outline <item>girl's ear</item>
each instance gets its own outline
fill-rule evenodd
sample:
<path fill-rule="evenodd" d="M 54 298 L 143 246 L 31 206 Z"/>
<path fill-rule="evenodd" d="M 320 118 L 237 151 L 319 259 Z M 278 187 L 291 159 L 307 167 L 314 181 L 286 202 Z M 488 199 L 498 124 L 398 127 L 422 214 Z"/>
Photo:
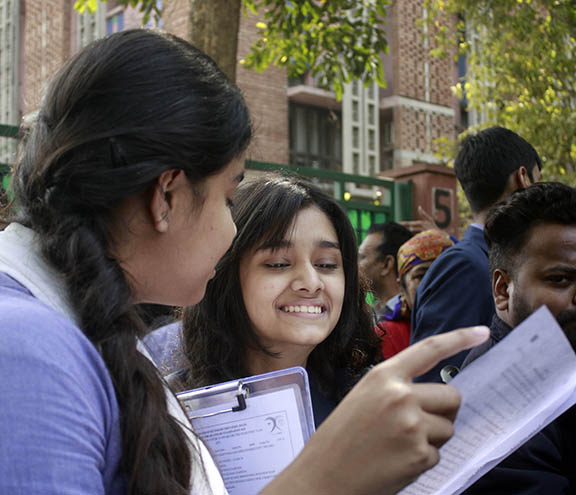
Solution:
<path fill-rule="evenodd" d="M 174 194 L 184 186 L 187 186 L 187 179 L 184 172 L 180 169 L 172 169 L 164 172 L 159 176 L 154 186 L 150 200 L 149 207 L 154 227 L 157 232 L 162 233 L 167 232 L 169 227 L 171 216 L 175 207 Z"/>

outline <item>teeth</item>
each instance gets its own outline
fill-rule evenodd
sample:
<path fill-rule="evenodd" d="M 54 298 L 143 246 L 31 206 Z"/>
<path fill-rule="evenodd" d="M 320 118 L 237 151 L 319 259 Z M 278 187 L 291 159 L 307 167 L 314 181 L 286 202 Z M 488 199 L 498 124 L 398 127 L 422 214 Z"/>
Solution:
<path fill-rule="evenodd" d="M 282 309 L 283 311 L 293 313 L 309 313 L 318 314 L 322 313 L 322 308 L 319 306 L 312 306 L 298 305 L 293 306 L 283 306 Z"/>

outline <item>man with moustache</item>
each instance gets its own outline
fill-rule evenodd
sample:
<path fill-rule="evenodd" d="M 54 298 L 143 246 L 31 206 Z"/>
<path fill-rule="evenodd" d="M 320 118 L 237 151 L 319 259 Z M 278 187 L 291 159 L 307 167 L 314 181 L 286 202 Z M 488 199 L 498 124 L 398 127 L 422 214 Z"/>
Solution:
<path fill-rule="evenodd" d="M 411 230 L 395 222 L 390 221 L 380 224 L 372 224 L 368 230 L 366 237 L 359 246 L 358 255 L 358 264 L 360 272 L 368 283 L 375 297 L 374 310 L 377 322 L 386 319 L 387 315 L 395 311 L 395 306 L 399 304 L 398 296 L 400 292 L 400 287 L 398 279 L 397 253 L 399 248 L 412 237 Z"/>
<path fill-rule="evenodd" d="M 464 362 L 464 367 L 508 335 L 510 331 L 541 306 L 546 305 L 560 324 L 574 348 L 576 348 L 576 189 L 560 183 L 540 183 L 515 193 L 504 203 L 491 211 L 485 224 L 485 235 L 490 251 L 490 266 L 493 294 L 496 311 L 491 327 L 491 339 L 471 351 Z M 555 494 L 576 493 L 576 405 L 551 423 L 466 491 L 467 495 L 486 494 Z"/>

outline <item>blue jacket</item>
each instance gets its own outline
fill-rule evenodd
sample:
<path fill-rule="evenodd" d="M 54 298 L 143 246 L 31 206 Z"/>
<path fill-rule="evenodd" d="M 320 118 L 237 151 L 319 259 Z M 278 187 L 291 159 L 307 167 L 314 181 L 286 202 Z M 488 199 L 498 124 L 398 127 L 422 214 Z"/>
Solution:
<path fill-rule="evenodd" d="M 482 230 L 471 225 L 466 231 L 461 242 L 445 251 L 431 266 L 419 285 L 412 310 L 411 344 L 417 342 L 427 337 L 463 327 L 478 325 L 489 325 L 494 312 L 488 257 L 488 249 Z M 425 381 L 440 382 L 440 370 L 447 365 L 460 366 L 468 351 L 464 351 L 442 362 L 431 370 L 414 381 Z"/>

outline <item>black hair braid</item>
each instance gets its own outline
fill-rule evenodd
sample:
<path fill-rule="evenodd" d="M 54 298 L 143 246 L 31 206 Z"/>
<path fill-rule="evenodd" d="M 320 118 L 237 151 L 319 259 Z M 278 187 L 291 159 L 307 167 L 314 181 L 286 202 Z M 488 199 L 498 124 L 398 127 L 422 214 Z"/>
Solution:
<path fill-rule="evenodd" d="M 137 337 L 143 334 L 144 325 L 131 304 L 131 291 L 119 264 L 106 254 L 103 232 L 97 228 L 94 220 L 67 216 L 42 237 L 42 251 L 47 260 L 64 276 L 71 304 L 78 314 L 83 331 L 99 350 L 111 375 L 121 413 L 121 428 L 123 440 L 122 466 L 128 477 L 129 493 L 180 494 L 188 493 L 190 480 L 190 455 L 183 430 L 168 413 L 164 386 L 154 365 L 136 349 Z"/>
<path fill-rule="evenodd" d="M 168 412 L 164 384 L 154 366 L 137 349 L 137 339 L 144 332 L 144 325 L 135 308 L 130 281 L 112 252 L 113 241 L 110 231 L 117 222 L 118 206 L 128 198 L 147 193 L 161 174 L 170 169 L 183 169 L 192 186 L 201 188 L 205 179 L 218 173 L 245 150 L 251 139 L 250 116 L 240 91 L 230 83 L 212 60 L 190 44 L 171 35 L 144 30 L 126 30 L 95 41 L 70 59 L 59 72 L 49 87 L 36 123 L 27 139 L 24 154 L 15 169 L 12 180 L 16 210 L 13 219 L 36 231 L 42 252 L 47 261 L 62 277 L 80 328 L 102 355 L 113 382 L 121 416 L 123 469 L 127 474 L 130 494 L 173 495 L 189 494 L 192 457 L 184 430 Z M 201 462 L 194 462 L 200 472 Z"/>
<path fill-rule="evenodd" d="M 17 219 L 37 231 L 41 251 L 48 263 L 62 275 L 71 306 L 78 318 L 78 323 L 83 332 L 100 352 L 112 379 L 119 407 L 123 446 L 121 468 L 126 473 L 129 494 L 189 494 L 191 475 L 191 454 L 183 430 L 168 411 L 164 386 L 155 366 L 137 350 L 137 337 L 143 335 L 145 326 L 132 304 L 132 294 L 124 273 L 119 265 L 107 252 L 109 214 L 104 208 L 82 209 L 75 208 L 75 199 L 59 186 L 47 187 L 45 176 L 29 174 L 28 160 L 35 160 L 35 152 L 45 154 L 50 152 L 45 144 L 38 147 L 30 146 L 20 165 L 20 183 L 24 197 Z M 36 132 L 42 133 L 45 123 L 38 122 Z"/>
<path fill-rule="evenodd" d="M 157 379 L 155 366 L 134 347 L 134 337 L 125 332 L 101 344 L 102 353 L 114 382 L 117 398 L 122 411 L 121 423 L 123 434 L 123 466 L 129 475 L 129 493 L 137 494 L 148 493 L 152 495 L 168 493 L 181 494 L 188 494 L 190 481 L 190 455 L 182 428 L 167 413 L 164 385 Z"/>

